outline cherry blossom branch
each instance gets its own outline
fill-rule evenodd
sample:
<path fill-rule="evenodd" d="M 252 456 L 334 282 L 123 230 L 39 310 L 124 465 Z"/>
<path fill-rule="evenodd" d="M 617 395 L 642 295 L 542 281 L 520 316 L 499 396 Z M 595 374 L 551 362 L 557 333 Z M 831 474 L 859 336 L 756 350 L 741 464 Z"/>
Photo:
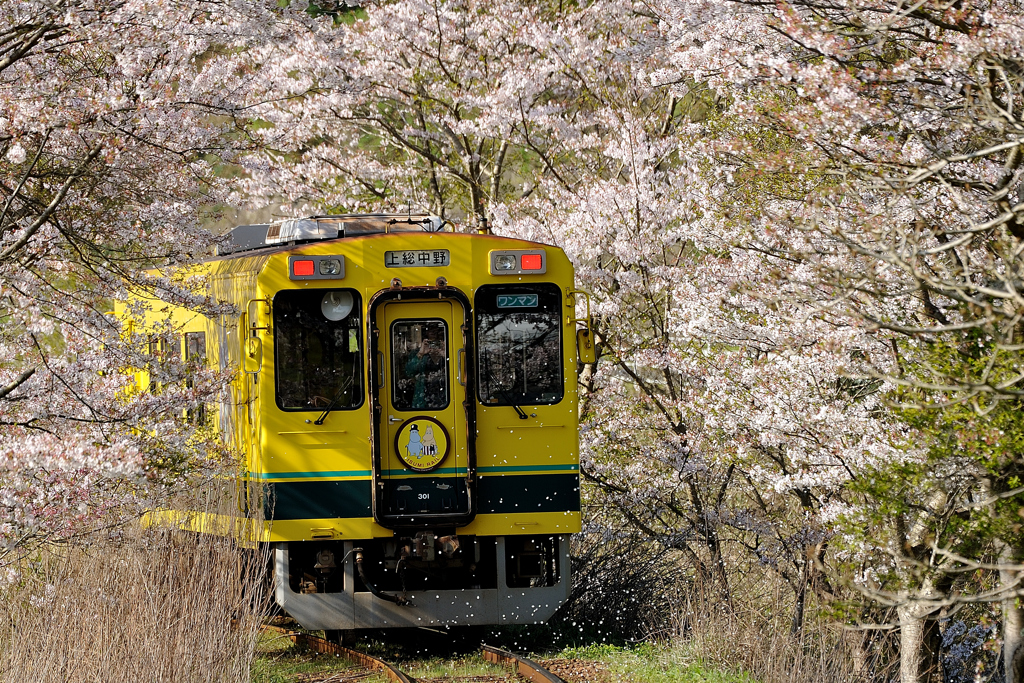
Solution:
<path fill-rule="evenodd" d="M 27 381 L 35 374 L 36 368 L 30 368 L 25 370 L 12 382 L 0 388 L 0 399 L 4 398 L 10 394 Z"/>
<path fill-rule="evenodd" d="M 5 260 L 25 246 L 42 225 L 46 223 L 59 206 L 75 182 L 84 175 L 88 167 L 99 155 L 103 147 L 98 145 L 89 151 L 76 170 L 65 180 L 58 192 L 38 217 L 27 227 L 19 238 L 0 253 L 0 261 Z"/>

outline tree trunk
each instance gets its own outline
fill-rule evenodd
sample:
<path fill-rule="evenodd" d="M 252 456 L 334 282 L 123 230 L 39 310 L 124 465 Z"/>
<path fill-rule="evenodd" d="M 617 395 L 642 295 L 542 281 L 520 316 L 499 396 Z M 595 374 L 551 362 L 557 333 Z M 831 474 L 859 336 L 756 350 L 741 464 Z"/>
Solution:
<path fill-rule="evenodd" d="M 1003 647 L 1004 683 L 1024 683 L 1024 646 L 1022 646 L 1022 631 L 1024 631 L 1024 608 L 1021 597 L 1015 596 L 1003 600 Z M 1018 572 L 1010 569 L 1000 569 L 1000 580 L 1004 586 L 1013 585 L 1018 579 Z M 1020 560 L 1008 549 L 1002 553 L 1002 559 L 1004 563 L 1013 563 Z"/>
<path fill-rule="evenodd" d="M 797 584 L 794 588 L 795 598 L 794 608 L 791 623 L 791 635 L 795 637 L 801 633 L 803 625 L 804 617 L 807 588 L 807 578 L 808 568 L 806 566 L 799 568 L 799 574 Z"/>
<path fill-rule="evenodd" d="M 897 606 L 897 610 L 900 626 L 900 683 L 931 683 L 939 680 L 939 650 L 941 643 L 938 621 L 934 619 L 928 619 L 932 612 L 927 606 L 913 603 Z"/>

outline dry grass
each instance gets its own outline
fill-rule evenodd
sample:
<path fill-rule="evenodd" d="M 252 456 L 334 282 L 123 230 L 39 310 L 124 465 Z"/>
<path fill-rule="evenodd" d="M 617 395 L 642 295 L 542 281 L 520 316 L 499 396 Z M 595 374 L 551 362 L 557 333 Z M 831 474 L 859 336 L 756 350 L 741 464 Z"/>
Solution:
<path fill-rule="evenodd" d="M 850 634 L 839 625 L 809 610 L 803 629 L 797 635 L 791 632 L 791 606 L 782 586 L 769 575 L 761 577 L 763 593 L 750 586 L 743 593 L 747 601 L 735 600 L 733 608 L 727 608 L 719 602 L 692 595 L 680 605 L 680 615 L 685 614 L 683 631 L 676 636 L 676 644 L 695 660 L 708 668 L 747 674 L 752 679 L 761 683 L 834 683 L 859 680 L 849 648 Z"/>
<path fill-rule="evenodd" d="M 106 681 L 199 682 L 247 682 L 267 597 L 263 588 L 268 557 L 241 547 L 230 538 L 188 533 L 164 528 L 145 528 L 135 519 L 69 543 L 40 545 L 17 561 L 17 577 L 0 591 L 0 673 L 5 681 L 58 681 L 66 683 Z"/>

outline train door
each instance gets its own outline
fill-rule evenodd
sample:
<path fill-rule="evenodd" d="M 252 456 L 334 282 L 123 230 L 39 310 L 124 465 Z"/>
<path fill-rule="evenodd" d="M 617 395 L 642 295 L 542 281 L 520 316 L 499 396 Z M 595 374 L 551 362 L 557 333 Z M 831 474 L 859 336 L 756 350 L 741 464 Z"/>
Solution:
<path fill-rule="evenodd" d="M 472 506 L 470 485 L 472 472 L 467 424 L 467 313 L 461 301 L 435 296 L 430 300 L 391 300 L 376 308 L 376 358 L 379 370 L 375 412 L 377 456 L 375 515 L 386 526 L 441 526 L 469 521 Z"/>

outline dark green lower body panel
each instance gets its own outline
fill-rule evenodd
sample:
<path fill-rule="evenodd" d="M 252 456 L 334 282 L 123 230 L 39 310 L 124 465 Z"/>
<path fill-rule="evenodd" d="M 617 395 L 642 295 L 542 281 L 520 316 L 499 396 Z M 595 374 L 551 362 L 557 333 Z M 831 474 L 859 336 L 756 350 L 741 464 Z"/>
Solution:
<path fill-rule="evenodd" d="M 372 516 L 370 480 L 278 482 L 268 484 L 268 497 L 265 513 L 268 518 L 282 520 L 340 518 L 363 518 Z M 578 511 L 580 507 L 579 475 L 573 473 L 490 476 L 478 478 L 477 514 L 487 514 Z"/>
<path fill-rule="evenodd" d="M 313 481 L 272 483 L 268 485 L 268 495 L 265 514 L 268 519 L 289 520 L 298 519 L 351 518 L 363 518 L 372 516 L 371 499 L 371 483 L 367 480 L 348 480 L 346 481 Z"/>
<path fill-rule="evenodd" d="M 478 514 L 515 513 L 528 513 L 579 511 L 581 503 L 578 473 L 569 473 L 534 475 L 491 475 L 478 478 Z"/>

